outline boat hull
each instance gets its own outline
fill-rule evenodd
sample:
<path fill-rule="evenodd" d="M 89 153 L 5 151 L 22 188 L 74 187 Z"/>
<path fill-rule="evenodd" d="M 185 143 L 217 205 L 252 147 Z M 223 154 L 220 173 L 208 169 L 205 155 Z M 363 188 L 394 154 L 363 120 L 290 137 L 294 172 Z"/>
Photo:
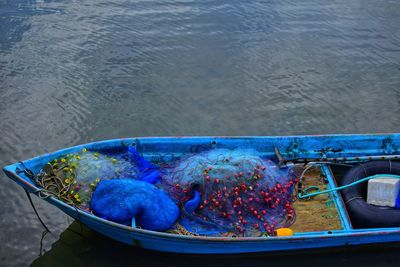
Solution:
<path fill-rule="evenodd" d="M 241 237 L 235 238 L 190 236 L 178 235 L 133 228 L 108 221 L 68 205 L 61 201 L 50 196 L 45 200 L 95 231 L 108 237 L 127 244 L 158 251 L 200 254 L 255 253 L 263 252 L 282 251 L 381 243 L 400 242 L 400 228 L 364 229 L 352 229 L 341 197 L 337 193 L 334 198 L 342 220 L 343 230 L 302 233 L 287 237 Z M 69 153 L 80 150 L 84 147 L 90 149 L 102 149 L 115 146 L 125 146 L 140 140 L 142 146 L 148 151 L 159 151 L 167 153 L 184 153 L 193 145 L 205 145 L 211 147 L 235 148 L 243 144 L 249 145 L 267 155 L 273 156 L 275 147 L 279 148 L 285 158 L 291 159 L 305 157 L 331 158 L 338 157 L 356 157 L 380 155 L 396 155 L 400 146 L 400 136 L 396 134 L 384 135 L 347 135 L 313 136 L 269 137 L 232 137 L 166 138 L 131 138 L 105 141 L 88 144 L 65 149 L 25 161 L 23 162 L 35 172 L 39 172 L 39 167 L 53 159 Z M 17 174 L 17 168 L 23 168 L 20 163 L 4 167 L 4 173 L 28 191 L 35 194 L 38 189 L 23 173 Z M 326 169 L 331 187 L 337 186 L 335 182 Z"/>

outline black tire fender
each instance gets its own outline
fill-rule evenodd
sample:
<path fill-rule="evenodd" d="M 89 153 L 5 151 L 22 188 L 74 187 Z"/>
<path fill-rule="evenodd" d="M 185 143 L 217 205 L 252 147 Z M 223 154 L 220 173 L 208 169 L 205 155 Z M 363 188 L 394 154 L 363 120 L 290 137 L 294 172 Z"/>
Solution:
<path fill-rule="evenodd" d="M 400 209 L 390 208 L 383 208 L 368 204 L 365 199 L 367 191 L 368 182 L 364 182 L 345 189 L 341 192 L 346 205 L 352 224 L 354 228 L 369 228 L 392 227 L 400 227 Z M 362 163 L 350 169 L 343 177 L 341 181 L 341 186 L 349 184 L 366 177 L 378 174 L 387 174 L 400 175 L 400 162 L 390 161 L 370 161 L 365 163 Z"/>

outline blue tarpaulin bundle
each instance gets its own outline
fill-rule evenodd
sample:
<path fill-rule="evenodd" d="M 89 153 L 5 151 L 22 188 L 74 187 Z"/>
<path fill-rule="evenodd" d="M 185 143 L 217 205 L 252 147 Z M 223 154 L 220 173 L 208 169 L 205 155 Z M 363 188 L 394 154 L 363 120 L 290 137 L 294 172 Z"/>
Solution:
<path fill-rule="evenodd" d="M 147 182 L 131 179 L 117 179 L 113 180 L 108 180 L 100 181 L 93 194 L 91 202 L 91 207 L 95 214 L 105 219 L 127 225 L 136 224 L 143 228 L 150 230 L 163 231 L 169 229 L 175 222 L 179 215 L 179 210 L 177 206 L 164 192 L 153 185 Z"/>

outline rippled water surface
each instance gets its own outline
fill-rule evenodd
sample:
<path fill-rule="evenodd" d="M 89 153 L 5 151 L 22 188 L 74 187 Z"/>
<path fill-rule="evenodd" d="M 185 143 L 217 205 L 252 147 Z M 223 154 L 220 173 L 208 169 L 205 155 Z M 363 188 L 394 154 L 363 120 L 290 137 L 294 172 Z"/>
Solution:
<path fill-rule="evenodd" d="M 236 1 L 196 0 L 88 1 L 46 1 L 0 0 L 0 166 L 64 147 L 96 140 L 132 136 L 181 135 L 272 135 L 338 133 L 400 132 L 400 1 L 357 0 L 345 1 Z M 66 266 L 95 265 L 115 262 L 141 266 L 176 266 L 194 259 L 185 257 L 136 252 L 93 233 L 81 237 L 79 227 L 68 227 L 72 221 L 55 209 L 35 198 L 38 209 L 53 233 L 44 239 L 43 246 L 47 253 L 38 258 L 42 229 L 29 205 L 23 191 L 1 173 L 0 208 L 0 261 L 2 266 L 43 265 L 54 266 L 62 263 Z M 344 266 L 364 265 L 397 266 L 400 259 L 396 250 L 363 253 L 302 257 L 300 263 L 289 256 L 277 258 L 257 258 L 252 262 L 263 267 L 268 262 L 291 266 L 308 263 L 330 265 L 335 258 Z M 235 265 L 246 260 L 203 258 L 207 265 Z"/>

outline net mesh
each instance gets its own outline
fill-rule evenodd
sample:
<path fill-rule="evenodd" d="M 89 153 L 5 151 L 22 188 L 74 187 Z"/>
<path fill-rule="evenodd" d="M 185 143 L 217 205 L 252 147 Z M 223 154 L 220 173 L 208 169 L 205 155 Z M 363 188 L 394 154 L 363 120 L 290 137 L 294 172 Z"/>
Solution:
<path fill-rule="evenodd" d="M 209 235 L 225 233 L 231 233 L 239 235 L 251 236 L 263 233 L 271 236 L 276 228 L 287 227 L 293 223 L 295 216 L 292 206 L 292 194 L 295 183 L 296 176 L 293 170 L 287 169 L 282 170 L 270 160 L 263 160 L 255 150 L 245 149 L 230 150 L 226 149 L 216 149 L 183 158 L 163 176 L 162 186 L 182 207 L 182 217 L 181 222 L 190 232 L 203 235 Z"/>
<path fill-rule="evenodd" d="M 293 169 L 281 169 L 272 161 L 264 158 L 254 149 L 216 149 L 188 154 L 174 160 L 151 162 L 145 159 L 131 147 L 125 150 L 112 153 L 102 153 L 83 150 L 79 153 L 69 154 L 50 163 L 43 169 L 51 169 L 42 178 L 43 185 L 61 181 L 59 197 L 73 204 L 82 209 L 90 211 L 90 204 L 93 193 L 99 181 L 115 179 L 136 179 L 145 182 L 155 183 L 155 186 L 165 191 L 180 209 L 180 216 L 176 225 L 183 227 L 191 234 L 200 235 L 233 235 L 248 236 L 273 235 L 275 229 L 290 226 L 295 221 L 295 212 L 292 206 L 292 198 L 294 186 L 297 182 L 295 173 Z"/>
<path fill-rule="evenodd" d="M 93 192 L 100 180 L 106 180 L 128 178 L 136 179 L 138 172 L 136 165 L 124 154 L 120 154 L 111 156 L 101 153 L 84 150 L 78 153 L 68 154 L 61 158 L 56 159 L 45 165 L 38 176 L 39 180 L 39 185 L 57 197 L 84 210 L 90 211 L 90 203 Z"/>

